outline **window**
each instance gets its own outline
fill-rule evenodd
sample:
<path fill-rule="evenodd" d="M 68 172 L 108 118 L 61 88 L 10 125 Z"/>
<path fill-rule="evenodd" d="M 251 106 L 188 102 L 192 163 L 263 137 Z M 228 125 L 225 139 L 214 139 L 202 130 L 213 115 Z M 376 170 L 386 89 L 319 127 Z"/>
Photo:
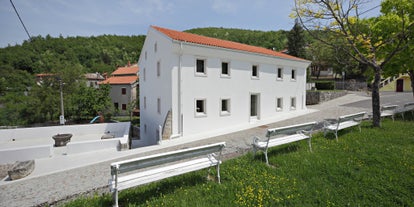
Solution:
<path fill-rule="evenodd" d="M 146 79 L 146 68 L 144 68 L 143 71 L 143 81 L 147 80 Z"/>
<path fill-rule="evenodd" d="M 114 107 L 117 111 L 119 109 L 119 105 L 116 101 L 114 104 Z"/>
<path fill-rule="evenodd" d="M 156 54 L 157 50 L 157 43 L 155 43 L 154 46 L 154 51 Z"/>
<path fill-rule="evenodd" d="M 122 104 L 122 110 L 126 110 L 127 109 L 127 105 L 126 104 Z"/>
<path fill-rule="evenodd" d="M 157 100 L 157 110 L 158 114 L 161 114 L 161 101 L 159 97 Z"/>
<path fill-rule="evenodd" d="M 146 108 L 147 104 L 146 101 L 147 103 L 146 97 L 145 95 L 144 97 L 143 106 L 145 110 Z"/>
<path fill-rule="evenodd" d="M 282 68 L 278 68 L 277 71 L 277 79 L 281 80 L 282 78 L 283 80 L 283 69 Z"/>
<path fill-rule="evenodd" d="M 158 61 L 157 64 L 157 77 L 160 77 L 161 70 L 160 61 Z"/>
<path fill-rule="evenodd" d="M 200 74 L 204 74 L 204 75 L 206 74 L 205 65 L 205 60 L 201 59 L 197 59 L 196 62 L 196 73 Z"/>
<path fill-rule="evenodd" d="M 258 66 L 257 65 L 253 65 L 252 67 L 252 71 L 251 71 L 252 73 L 252 77 L 256 78 L 260 77 L 259 76 Z"/>
<path fill-rule="evenodd" d="M 126 95 L 126 88 L 122 87 L 124 88 L 121 88 L 121 93 L 122 95 Z"/>
<path fill-rule="evenodd" d="M 221 107 L 220 115 L 229 115 L 230 113 L 230 99 L 221 99 L 221 105 L 220 109 Z"/>
<path fill-rule="evenodd" d="M 147 60 L 147 51 L 145 51 L 145 60 Z"/>
<path fill-rule="evenodd" d="M 276 101 L 276 110 L 278 111 L 282 111 L 283 109 L 283 99 L 281 98 L 277 98 Z"/>
<path fill-rule="evenodd" d="M 296 97 L 291 97 L 291 105 L 290 103 L 291 109 L 296 109 Z"/>
<path fill-rule="evenodd" d="M 227 62 L 222 62 L 221 69 L 221 75 L 228 76 L 230 75 L 229 67 L 229 63 Z"/>
<path fill-rule="evenodd" d="M 294 80 L 296 80 L 296 70 L 292 69 L 291 75 L 291 79 Z"/>
<path fill-rule="evenodd" d="M 206 114 L 206 100 L 204 99 L 197 99 L 195 102 L 195 112 L 196 116 L 205 116 Z"/>
<path fill-rule="evenodd" d="M 144 132 L 146 135 L 147 131 L 147 126 L 148 125 L 144 124 Z"/>

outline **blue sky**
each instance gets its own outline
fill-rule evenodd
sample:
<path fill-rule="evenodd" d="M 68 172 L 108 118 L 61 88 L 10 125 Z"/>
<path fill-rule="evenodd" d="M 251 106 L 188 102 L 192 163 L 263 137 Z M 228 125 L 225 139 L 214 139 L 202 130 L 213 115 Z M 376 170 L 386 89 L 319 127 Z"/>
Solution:
<path fill-rule="evenodd" d="M 12 0 L 31 36 L 45 36 L 49 34 L 53 37 L 64 36 L 96 36 L 104 34 L 127 35 L 146 35 L 149 25 L 154 25 L 180 31 L 200 27 L 215 27 L 236 28 L 267 31 L 274 30 L 291 30 L 294 20 L 289 18 L 294 4 L 294 0 Z M 9 0 L 0 0 L 0 47 L 5 47 L 9 44 L 11 45 L 20 44 L 28 38 Z M 380 0 L 367 0 L 371 2 L 366 8 L 379 5 Z M 377 15 L 379 9 L 371 11 L 366 15 L 372 14 Z"/>

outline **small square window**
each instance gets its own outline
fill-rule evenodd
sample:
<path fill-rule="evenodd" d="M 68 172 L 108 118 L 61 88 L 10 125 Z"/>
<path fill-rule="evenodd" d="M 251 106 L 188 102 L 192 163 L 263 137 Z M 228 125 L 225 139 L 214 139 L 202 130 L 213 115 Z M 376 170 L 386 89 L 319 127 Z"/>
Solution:
<path fill-rule="evenodd" d="M 121 88 L 121 93 L 122 95 L 126 95 L 126 88 Z"/>
<path fill-rule="evenodd" d="M 230 75 L 229 70 L 229 63 L 227 62 L 222 62 L 221 71 L 221 75 L 229 76 Z"/>
<path fill-rule="evenodd" d="M 145 60 L 147 60 L 147 51 L 145 51 Z"/>
<path fill-rule="evenodd" d="M 144 124 L 144 132 L 146 135 L 147 131 L 147 126 L 148 125 Z"/>
<path fill-rule="evenodd" d="M 277 79 L 283 79 L 283 69 L 282 68 L 278 68 L 277 71 Z"/>
<path fill-rule="evenodd" d="M 205 116 L 206 114 L 206 100 L 204 99 L 197 99 L 195 104 L 195 108 L 196 116 Z"/>
<path fill-rule="evenodd" d="M 145 95 L 144 97 L 143 106 L 145 110 L 147 106 L 147 100 Z"/>
<path fill-rule="evenodd" d="M 156 54 L 157 50 L 157 43 L 155 43 L 154 46 L 154 51 Z"/>
<path fill-rule="evenodd" d="M 229 115 L 230 113 L 230 99 L 221 99 L 221 109 L 220 114 L 223 115 Z"/>
<path fill-rule="evenodd" d="M 291 97 L 291 105 L 290 103 L 291 109 L 296 109 L 296 97 Z"/>
<path fill-rule="evenodd" d="M 291 75 L 291 79 L 294 80 L 296 80 L 296 70 L 292 69 Z"/>
<path fill-rule="evenodd" d="M 205 60 L 201 59 L 197 59 L 196 62 L 196 73 L 201 74 L 206 74 L 205 65 Z"/>
<path fill-rule="evenodd" d="M 122 104 L 122 110 L 126 110 L 127 109 L 127 105 L 126 104 Z"/>
<path fill-rule="evenodd" d="M 276 101 L 276 110 L 278 111 L 282 111 L 283 109 L 283 99 L 281 98 L 277 98 Z"/>
<path fill-rule="evenodd" d="M 258 78 L 259 76 L 258 66 L 257 65 L 253 65 L 252 68 L 252 72 L 251 70 L 252 74 L 252 77 Z"/>
<path fill-rule="evenodd" d="M 146 68 L 144 68 L 143 71 L 143 81 L 147 80 L 146 79 Z"/>
<path fill-rule="evenodd" d="M 114 107 L 117 111 L 119 108 L 119 103 L 115 102 L 114 105 Z"/>

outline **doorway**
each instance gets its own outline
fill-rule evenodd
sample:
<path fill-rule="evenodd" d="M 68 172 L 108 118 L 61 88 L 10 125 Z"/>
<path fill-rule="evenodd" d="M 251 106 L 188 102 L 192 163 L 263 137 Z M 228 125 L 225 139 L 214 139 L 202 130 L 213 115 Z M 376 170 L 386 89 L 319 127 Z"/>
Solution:
<path fill-rule="evenodd" d="M 404 80 L 402 79 L 398 79 L 396 83 L 396 92 L 403 92 Z"/>
<path fill-rule="evenodd" d="M 258 120 L 259 118 L 259 114 L 260 110 L 259 105 L 260 107 L 260 94 L 250 94 L 250 120 Z"/>

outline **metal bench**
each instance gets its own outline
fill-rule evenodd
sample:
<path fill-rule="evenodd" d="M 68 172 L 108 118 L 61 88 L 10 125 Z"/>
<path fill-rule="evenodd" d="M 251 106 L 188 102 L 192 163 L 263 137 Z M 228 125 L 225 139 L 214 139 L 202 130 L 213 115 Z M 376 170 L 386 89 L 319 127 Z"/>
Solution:
<path fill-rule="evenodd" d="M 222 149 L 225 147 L 225 142 L 218 143 L 175 151 L 152 155 L 113 163 L 111 165 L 111 178 L 109 182 L 110 190 L 113 194 L 114 206 L 118 206 L 118 192 L 122 190 L 137 186 L 146 184 L 167 178 L 210 167 L 215 166 L 217 167 L 217 180 L 220 184 L 220 169 Z"/>
<path fill-rule="evenodd" d="M 400 112 L 402 116 L 403 120 L 405 120 L 404 114 L 406 113 L 404 112 L 411 112 L 411 113 L 414 118 L 414 102 L 412 102 L 408 103 L 404 104 L 404 105 Z"/>
<path fill-rule="evenodd" d="M 381 113 L 381 117 L 391 117 L 394 122 L 394 117 L 396 113 L 398 106 L 399 105 L 388 105 L 386 106 L 381 106 L 381 110 L 380 108 Z"/>
<path fill-rule="evenodd" d="M 269 165 L 268 158 L 268 151 L 269 147 L 272 147 L 281 145 L 298 141 L 305 139 L 309 139 L 308 142 L 311 151 L 312 151 L 311 144 L 311 134 L 313 129 L 317 122 L 310 122 L 306 123 L 288 126 L 276 128 L 268 129 L 266 134 L 266 138 L 262 139 L 257 136 L 253 137 L 253 141 L 252 146 L 253 146 L 254 156 L 259 149 L 264 152 L 267 166 Z"/>
<path fill-rule="evenodd" d="M 359 130 L 361 131 L 361 129 L 360 124 L 366 113 L 367 112 L 360 112 L 358 113 L 341 116 L 337 119 L 325 119 L 324 121 L 324 125 L 323 129 L 325 137 L 327 133 L 332 132 L 335 134 L 336 140 L 338 140 L 338 131 L 342 130 L 343 129 L 355 126 L 359 126 Z"/>

